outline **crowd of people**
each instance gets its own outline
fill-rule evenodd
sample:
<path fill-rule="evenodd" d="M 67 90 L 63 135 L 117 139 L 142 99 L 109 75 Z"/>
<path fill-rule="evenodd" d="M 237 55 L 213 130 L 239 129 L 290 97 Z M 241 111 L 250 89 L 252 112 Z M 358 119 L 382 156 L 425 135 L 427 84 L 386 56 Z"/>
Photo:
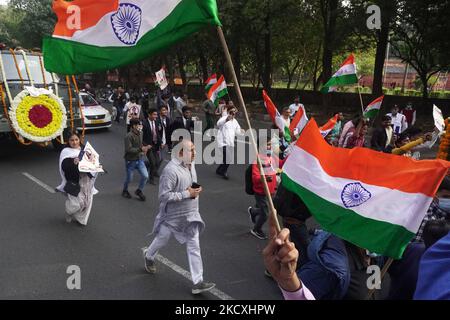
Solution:
<path fill-rule="evenodd" d="M 367 269 L 371 266 L 383 267 L 388 260 L 322 230 L 308 230 L 306 222 L 312 216 L 302 199 L 280 185 L 274 197 L 274 207 L 282 218 L 284 228 L 278 235 L 272 223 L 271 228 L 270 241 L 263 254 L 267 275 L 273 277 L 281 289 L 286 300 L 358 300 L 375 299 L 379 300 L 450 299 L 450 209 L 449 205 L 450 180 L 448 176 L 442 183 L 424 219 L 416 236 L 406 249 L 402 259 L 394 261 L 388 269 L 388 274 L 381 279 L 380 290 L 376 290 L 372 293 L 367 283 L 371 274 Z M 401 112 L 397 106 L 392 107 L 391 113 L 381 117 L 381 125 L 373 130 L 371 137 L 368 136 L 373 119 L 366 119 L 359 114 L 344 124 L 343 113 L 334 114 L 337 121 L 334 128 L 325 138 L 329 144 L 336 147 L 352 149 L 357 147 L 370 148 L 376 151 L 420 159 L 420 151 L 431 147 L 437 132 L 423 134 L 420 130 L 414 127 L 416 120 L 415 114 L 410 105 Z"/>
<path fill-rule="evenodd" d="M 250 233 L 258 239 L 270 241 L 263 253 L 266 275 L 277 282 L 286 299 L 314 300 L 328 299 L 450 299 L 449 259 L 450 203 L 450 178 L 444 180 L 416 236 L 406 250 L 402 259 L 394 262 L 381 284 L 382 289 L 371 295 L 367 283 L 369 266 L 376 265 L 382 267 L 386 259 L 321 230 L 308 229 L 307 220 L 312 217 L 305 203 L 282 185 L 280 175 L 284 162 L 289 156 L 290 144 L 281 130 L 265 143 L 258 141 L 260 165 L 256 162 L 251 164 L 246 171 L 245 186 L 247 194 L 254 196 L 255 204 L 247 209 L 251 224 Z M 134 195 L 142 201 L 147 201 L 143 191 L 147 183 L 154 184 L 159 177 L 159 210 L 153 229 L 154 240 L 144 251 L 145 271 L 156 273 L 156 256 L 173 235 L 178 242 L 186 245 L 193 284 L 192 293 L 197 294 L 213 289 L 215 284 L 204 281 L 199 237 L 205 226 L 200 214 L 198 199 L 204 189 L 198 184 L 194 160 L 196 146 L 189 140 L 175 134 L 181 128 L 193 135 L 195 122 L 187 95 L 178 92 L 173 94 L 159 90 L 151 104 L 144 94 L 139 97 L 129 96 L 120 86 L 109 98 L 117 110 L 116 121 L 126 120 L 127 132 L 124 142 L 125 150 L 126 177 L 121 195 L 128 199 L 133 198 L 128 189 L 135 170 L 140 173 L 140 183 Z M 366 147 L 376 151 L 419 159 L 421 149 L 430 148 L 437 133 L 424 134 L 415 127 L 416 117 L 410 105 L 401 112 L 395 105 L 389 114 L 381 117 L 381 124 L 368 136 L 375 119 L 366 119 L 359 113 L 346 122 L 343 113 L 335 113 L 336 125 L 324 139 L 332 146 L 349 149 Z M 60 169 L 63 182 L 58 190 L 67 194 L 66 209 L 69 221 L 74 219 L 85 226 L 91 209 L 96 176 L 77 172 L 78 156 L 82 146 L 79 135 L 73 133 L 60 157 Z M 202 105 L 206 120 L 205 135 L 211 128 L 219 130 L 214 137 L 223 156 L 215 174 L 228 181 L 228 167 L 232 162 L 236 136 L 243 132 L 236 116 L 238 111 L 232 101 L 221 100 L 217 106 L 207 98 Z M 284 228 L 278 235 L 272 223 L 269 227 L 269 236 L 262 230 L 269 218 L 269 200 L 265 187 L 265 183 Z M 282 109 L 281 117 L 287 127 L 303 105 L 297 97 L 292 105 Z M 431 262 L 438 258 L 446 259 L 447 269 L 444 273 Z M 302 132 L 298 132 L 291 137 L 293 142 Z M 432 280 L 434 276 L 441 279 L 439 284 Z M 441 248 L 447 248 L 443 258 Z"/>

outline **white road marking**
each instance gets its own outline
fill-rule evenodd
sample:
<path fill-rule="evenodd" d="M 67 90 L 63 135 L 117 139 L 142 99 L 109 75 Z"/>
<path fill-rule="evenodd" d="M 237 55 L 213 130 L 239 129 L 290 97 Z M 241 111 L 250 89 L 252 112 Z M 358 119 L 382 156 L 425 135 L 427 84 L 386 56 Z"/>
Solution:
<path fill-rule="evenodd" d="M 191 275 L 190 273 L 179 266 L 172 262 L 168 259 L 158 254 L 156 257 L 156 260 L 162 263 L 177 273 L 181 275 L 190 281 L 192 280 Z M 210 291 L 209 292 L 221 300 L 236 300 L 232 298 L 232 297 L 221 291 L 216 287 Z"/>
<path fill-rule="evenodd" d="M 56 193 L 54 189 L 30 174 L 25 172 L 21 173 L 26 177 L 40 186 L 49 192 L 53 194 L 55 194 Z"/>

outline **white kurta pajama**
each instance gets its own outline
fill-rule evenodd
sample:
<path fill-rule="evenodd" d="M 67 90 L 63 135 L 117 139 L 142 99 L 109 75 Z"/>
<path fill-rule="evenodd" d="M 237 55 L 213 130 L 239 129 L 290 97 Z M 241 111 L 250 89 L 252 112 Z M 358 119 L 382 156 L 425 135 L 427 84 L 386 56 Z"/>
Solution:
<path fill-rule="evenodd" d="M 93 200 L 93 196 L 98 193 L 94 186 L 96 178 L 96 174 L 93 174 L 93 178 L 89 177 L 87 173 L 80 173 L 80 178 L 79 182 L 80 188 L 80 192 L 77 197 L 67 194 L 64 189 L 67 182 L 62 167 L 62 163 L 65 159 L 69 158 L 73 159 L 79 156 L 81 149 L 66 148 L 60 153 L 59 165 L 59 169 L 62 180 L 62 183 L 55 189 L 58 191 L 64 193 L 67 197 L 65 204 L 65 209 L 67 214 L 70 218 L 75 220 L 82 225 L 86 226 L 91 212 Z"/>
<path fill-rule="evenodd" d="M 154 261 L 159 250 L 167 244 L 172 234 L 180 244 L 186 244 L 188 258 L 192 280 L 194 285 L 203 282 L 203 266 L 200 249 L 199 238 L 200 233 L 204 230 L 205 225 L 199 213 L 199 199 L 191 199 L 188 189 L 195 182 L 197 182 L 197 176 L 194 163 L 190 169 L 178 159 L 172 159 L 165 168 L 160 178 L 159 191 L 159 202 L 160 200 L 159 212 L 156 218 L 153 230 L 155 238 L 147 250 L 146 255 L 147 259 Z"/>

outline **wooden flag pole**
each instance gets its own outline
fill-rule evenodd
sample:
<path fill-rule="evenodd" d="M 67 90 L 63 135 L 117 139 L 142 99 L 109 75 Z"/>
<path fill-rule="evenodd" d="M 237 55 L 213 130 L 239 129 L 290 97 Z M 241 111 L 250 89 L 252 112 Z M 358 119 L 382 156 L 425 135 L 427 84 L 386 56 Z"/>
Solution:
<path fill-rule="evenodd" d="M 365 110 L 363 101 L 360 89 L 359 80 L 358 83 L 357 87 L 360 100 L 362 109 L 362 113 L 364 116 L 364 110 Z"/>
<path fill-rule="evenodd" d="M 382 269 L 380 277 L 381 281 L 383 280 L 387 272 L 394 260 L 391 258 L 389 258 L 386 262 Z M 368 300 L 370 300 L 375 292 L 375 289 L 371 289 L 369 292 L 368 296 Z"/>
<path fill-rule="evenodd" d="M 222 45 L 228 65 L 229 65 L 233 80 L 239 104 L 244 111 L 245 117 L 248 127 L 250 131 L 250 139 L 257 159 L 257 163 L 262 177 L 264 177 L 264 172 L 259 154 L 258 149 L 250 121 L 246 106 L 240 87 L 228 47 L 222 28 L 218 25 L 217 29 L 220 41 Z M 270 214 L 273 222 L 274 222 L 278 233 L 282 230 L 281 229 L 277 216 L 277 213 L 275 208 L 273 202 L 266 179 L 262 178 L 263 185 L 266 197 L 268 201 Z"/>

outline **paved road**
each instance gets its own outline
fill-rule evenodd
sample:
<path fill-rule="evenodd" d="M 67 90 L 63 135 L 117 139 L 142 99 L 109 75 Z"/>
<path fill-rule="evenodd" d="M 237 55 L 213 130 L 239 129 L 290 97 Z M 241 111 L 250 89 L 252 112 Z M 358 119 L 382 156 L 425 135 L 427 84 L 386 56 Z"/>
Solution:
<path fill-rule="evenodd" d="M 217 291 L 194 297 L 190 294 L 191 282 L 182 275 L 188 266 L 185 248 L 173 240 L 160 254 L 167 260 L 158 264 L 158 272 L 155 276 L 144 273 L 141 249 L 152 240 L 149 236 L 157 210 L 157 186 L 148 186 L 144 192 L 149 199 L 144 204 L 135 199 L 129 200 L 121 198 L 121 188 L 124 177 L 123 145 L 124 127 L 115 126 L 109 130 L 90 133 L 86 137 L 101 154 L 103 163 L 110 173 L 100 177 L 97 184 L 100 194 L 95 197 L 89 225 L 85 228 L 65 223 L 64 200 L 63 195 L 50 193 L 44 186 L 54 187 L 59 184 L 58 155 L 52 148 L 24 147 L 11 143 L 0 143 L 0 216 L 2 220 L 0 227 L 1 258 L 0 263 L 0 299 L 187 299 L 282 299 L 278 289 L 271 279 L 265 278 L 261 254 L 266 242 L 254 238 L 249 233 L 249 224 L 246 209 L 254 201 L 244 193 L 244 176 L 245 166 L 231 166 L 230 171 L 231 181 L 224 181 L 215 177 L 215 166 L 199 165 L 198 169 L 199 181 L 205 188 L 200 204 L 201 212 L 207 226 L 201 240 L 205 271 L 205 279 L 217 283 Z M 69 291 L 66 286 L 67 275 L 66 270 L 69 265 L 78 265 L 81 269 L 81 291 Z"/>

